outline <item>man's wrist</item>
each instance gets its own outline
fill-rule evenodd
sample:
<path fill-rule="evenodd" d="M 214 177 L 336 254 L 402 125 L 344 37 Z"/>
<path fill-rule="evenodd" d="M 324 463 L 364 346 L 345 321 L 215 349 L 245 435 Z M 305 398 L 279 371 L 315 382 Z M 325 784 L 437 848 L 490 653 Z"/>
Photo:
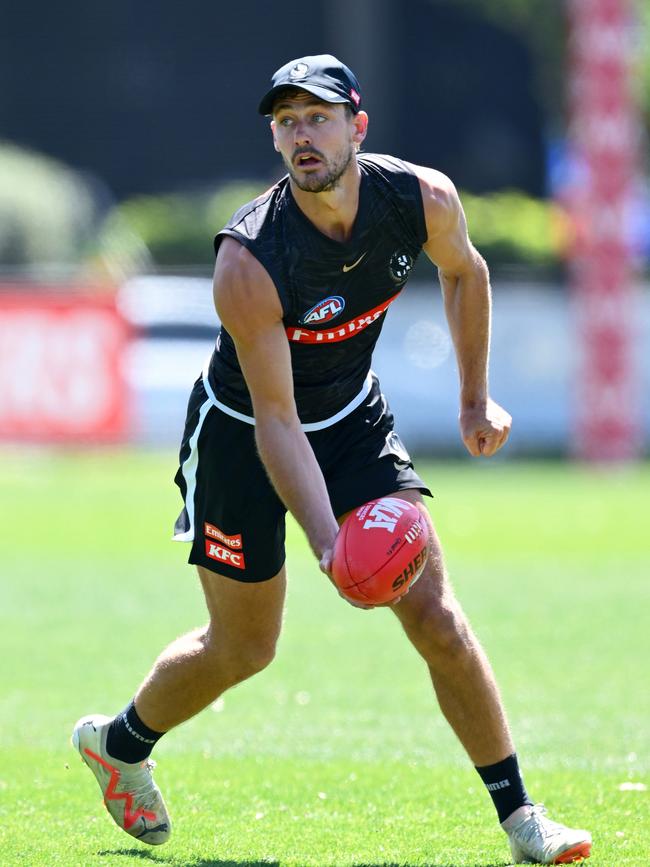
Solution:
<path fill-rule="evenodd" d="M 487 390 L 483 391 L 468 393 L 461 393 L 460 398 L 460 405 L 461 411 L 466 410 L 471 410 L 479 408 L 486 408 L 488 401 L 488 397 Z"/>
<path fill-rule="evenodd" d="M 332 533 L 319 534 L 318 538 L 314 538 L 310 539 L 312 548 L 319 561 L 326 552 L 331 552 L 334 546 L 335 541 L 339 528 L 337 523 L 332 529 Z"/>

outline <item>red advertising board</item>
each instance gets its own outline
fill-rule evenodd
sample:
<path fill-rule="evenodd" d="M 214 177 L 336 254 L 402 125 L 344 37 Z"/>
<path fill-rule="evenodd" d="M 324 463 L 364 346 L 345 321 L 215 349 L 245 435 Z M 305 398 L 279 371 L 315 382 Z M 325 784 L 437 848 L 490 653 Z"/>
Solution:
<path fill-rule="evenodd" d="M 62 295 L 60 289 L 50 292 L 5 286 L 0 288 L 0 438 L 5 440 L 35 442 L 96 442 L 121 440 L 127 432 L 128 395 L 122 371 L 124 353 L 129 335 L 128 326 L 117 312 L 112 299 L 76 294 Z"/>

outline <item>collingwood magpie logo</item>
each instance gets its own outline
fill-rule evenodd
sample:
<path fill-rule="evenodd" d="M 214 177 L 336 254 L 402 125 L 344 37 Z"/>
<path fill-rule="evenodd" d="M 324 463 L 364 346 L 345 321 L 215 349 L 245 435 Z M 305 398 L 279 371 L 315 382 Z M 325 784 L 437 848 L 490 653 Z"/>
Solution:
<path fill-rule="evenodd" d="M 305 79 L 308 76 L 310 69 L 309 65 L 303 62 L 299 62 L 289 71 L 289 79 L 292 81 L 296 81 Z"/>
<path fill-rule="evenodd" d="M 389 271 L 394 282 L 401 283 L 406 280 L 413 266 L 413 259 L 408 253 L 396 251 L 391 257 L 389 265 Z"/>

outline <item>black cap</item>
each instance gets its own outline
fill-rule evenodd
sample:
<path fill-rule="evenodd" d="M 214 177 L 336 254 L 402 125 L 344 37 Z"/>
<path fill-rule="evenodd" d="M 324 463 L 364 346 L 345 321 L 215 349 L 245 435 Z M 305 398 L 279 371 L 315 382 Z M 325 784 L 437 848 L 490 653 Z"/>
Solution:
<path fill-rule="evenodd" d="M 323 54 L 312 56 L 306 56 L 289 62 L 276 71 L 272 78 L 272 87 L 264 96 L 259 105 L 259 113 L 263 115 L 271 114 L 275 98 L 280 91 L 291 86 L 309 92 L 325 102 L 336 103 L 349 103 L 356 114 L 361 108 L 361 97 L 360 86 L 356 77 L 349 68 L 332 55 Z"/>

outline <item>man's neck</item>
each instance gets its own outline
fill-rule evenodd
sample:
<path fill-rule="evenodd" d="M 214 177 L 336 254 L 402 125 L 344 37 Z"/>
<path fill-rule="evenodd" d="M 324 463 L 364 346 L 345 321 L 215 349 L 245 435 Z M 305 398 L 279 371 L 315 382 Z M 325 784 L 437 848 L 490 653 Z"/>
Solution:
<path fill-rule="evenodd" d="M 335 241 L 344 242 L 350 240 L 358 209 L 361 176 L 357 160 L 353 159 L 348 169 L 341 177 L 335 189 L 326 192 L 316 193 L 303 191 L 290 179 L 291 190 L 298 207 L 319 231 Z"/>

